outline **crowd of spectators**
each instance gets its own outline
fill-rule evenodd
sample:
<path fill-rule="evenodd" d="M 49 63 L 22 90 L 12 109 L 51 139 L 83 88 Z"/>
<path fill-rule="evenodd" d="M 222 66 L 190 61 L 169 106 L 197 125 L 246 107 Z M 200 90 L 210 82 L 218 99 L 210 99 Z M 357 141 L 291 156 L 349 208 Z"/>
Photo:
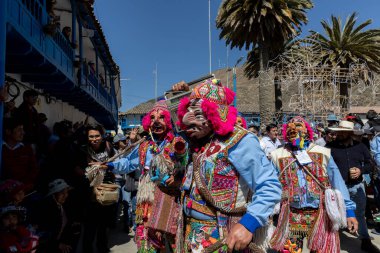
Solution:
<path fill-rule="evenodd" d="M 35 249 L 37 253 L 71 253 L 80 248 L 82 252 L 88 253 L 96 251 L 100 253 L 109 252 L 108 231 L 116 226 L 119 210 L 123 208 L 124 218 L 121 223 L 127 234 L 136 228 L 134 222 L 139 174 L 135 172 L 124 176 L 116 176 L 108 171 L 105 175 L 103 181 L 121 185 L 120 203 L 104 206 L 93 200 L 93 192 L 85 175 L 86 168 L 93 162 L 104 162 L 126 148 L 144 134 L 141 129 L 135 129 L 126 135 L 120 133 L 113 136 L 108 136 L 101 125 L 88 125 L 86 121 L 73 123 L 66 120 L 55 123 L 51 132 L 45 124 L 47 120 L 46 115 L 37 111 L 35 105 L 39 94 L 32 90 L 24 91 L 22 104 L 9 110 L 3 120 L 3 137 L 0 191 L 0 252 L 30 252 Z M 370 110 L 367 114 L 367 120 L 364 125 L 359 116 L 350 114 L 341 120 L 334 116 L 329 116 L 327 126 L 320 124 L 315 125 L 315 144 L 330 148 L 332 156 L 344 179 L 352 199 L 356 204 L 356 214 L 359 224 L 359 237 L 362 241 L 362 249 L 368 252 L 377 252 L 372 244 L 368 227 L 373 228 L 372 233 L 380 234 L 380 206 L 380 119 L 376 111 Z M 283 145 L 281 126 L 271 124 L 266 127 L 265 135 L 260 137 L 261 145 L 270 160 L 270 152 Z M 259 136 L 259 127 L 249 124 L 248 129 Z M 374 194 L 373 198 L 367 197 Z"/>
<path fill-rule="evenodd" d="M 35 105 L 39 94 L 31 89 L 24 92 L 22 104 L 12 109 L 3 120 L 3 137 L 1 179 L 0 186 L 0 252 L 13 252 L 62 253 L 83 252 L 88 253 L 97 252 L 102 253 L 109 252 L 108 237 L 109 229 L 115 227 L 119 213 L 119 209 L 124 206 L 124 230 L 128 233 L 133 229 L 132 216 L 133 218 L 132 202 L 135 197 L 137 188 L 128 192 L 124 191 L 125 177 L 116 178 L 112 173 L 107 173 L 103 182 L 117 182 L 121 187 L 122 192 L 120 201 L 123 205 L 116 204 L 107 206 L 103 206 L 94 200 L 93 191 L 84 173 L 90 162 L 104 161 L 127 147 L 130 143 L 129 135 L 118 134 L 113 138 L 106 133 L 102 126 L 87 124 L 87 119 L 82 122 L 73 123 L 66 120 L 54 123 L 52 131 L 45 125 L 47 119 L 46 115 L 37 111 Z M 130 132 L 134 139 L 138 139 L 138 130 Z M 137 181 L 133 178 L 133 184 Z"/>

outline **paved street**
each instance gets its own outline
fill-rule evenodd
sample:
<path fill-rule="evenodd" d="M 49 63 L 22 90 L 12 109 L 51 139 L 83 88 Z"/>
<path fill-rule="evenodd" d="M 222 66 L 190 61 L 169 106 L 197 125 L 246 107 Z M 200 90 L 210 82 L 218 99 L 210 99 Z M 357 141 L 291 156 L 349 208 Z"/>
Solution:
<path fill-rule="evenodd" d="M 111 245 L 112 253 L 130 253 L 137 252 L 137 250 L 132 237 L 128 235 L 119 228 L 111 231 L 110 241 Z M 342 253 L 361 253 L 360 246 L 360 241 L 353 236 L 345 232 L 341 233 L 341 243 L 342 241 L 341 247 Z M 380 248 L 380 235 L 369 234 L 374 237 L 373 243 Z"/>

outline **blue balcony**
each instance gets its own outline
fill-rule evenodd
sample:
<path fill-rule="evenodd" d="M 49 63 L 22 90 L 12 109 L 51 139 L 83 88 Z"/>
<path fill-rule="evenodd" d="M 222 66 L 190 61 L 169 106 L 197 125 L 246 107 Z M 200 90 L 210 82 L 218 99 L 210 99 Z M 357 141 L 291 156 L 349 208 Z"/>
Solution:
<path fill-rule="evenodd" d="M 50 18 L 46 11 L 45 0 L 0 0 L 1 1 L 7 1 L 6 61 L 6 72 L 21 74 L 21 81 L 31 83 L 37 88 L 43 89 L 47 93 L 57 98 L 74 106 L 80 110 L 92 116 L 101 123 L 107 127 L 112 128 L 116 127 L 117 117 L 117 111 L 116 100 L 101 86 L 96 78 L 91 79 L 87 78 L 79 86 L 77 71 L 74 67 L 75 52 L 70 43 L 57 28 L 54 34 L 48 35 L 44 33 L 44 26 L 49 23 Z"/>
<path fill-rule="evenodd" d="M 44 67 L 52 64 L 56 69 L 55 73 L 51 73 L 55 76 L 63 75 L 62 79 L 69 81 L 74 82 L 74 73 L 73 62 L 74 52 L 69 43 L 59 31 L 52 37 L 45 34 L 42 27 L 48 23 L 48 16 L 41 1 L 37 0 L 7 0 L 8 13 L 7 38 L 7 53 L 13 62 L 10 62 L 11 66 L 7 64 L 13 71 L 12 67 L 19 72 L 31 72 L 30 67 Z M 31 60 L 36 60 L 33 64 L 29 64 Z M 27 60 L 24 64 L 23 60 Z"/>

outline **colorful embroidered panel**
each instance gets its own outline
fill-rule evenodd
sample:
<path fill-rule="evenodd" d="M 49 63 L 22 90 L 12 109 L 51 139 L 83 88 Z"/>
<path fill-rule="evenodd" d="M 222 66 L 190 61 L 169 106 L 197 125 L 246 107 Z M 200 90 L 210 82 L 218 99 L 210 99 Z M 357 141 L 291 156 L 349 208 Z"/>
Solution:
<path fill-rule="evenodd" d="M 234 132 L 229 138 L 223 141 L 213 140 L 206 148 L 204 152 L 204 159 L 201 163 L 201 170 L 205 183 L 216 202 L 220 203 L 226 207 L 234 208 L 235 206 L 239 183 L 239 176 L 237 171 L 228 159 L 228 149 L 235 145 L 246 135 L 246 131 L 234 131 Z M 206 204 L 194 183 L 193 182 L 190 194 L 190 198 L 202 205 Z M 199 205 L 195 205 L 191 207 L 198 212 L 206 213 L 201 208 L 198 210 Z"/>
<path fill-rule="evenodd" d="M 284 157 L 279 159 L 279 166 L 281 171 L 286 170 L 282 174 L 280 181 L 283 187 L 283 197 L 288 197 L 292 206 L 296 203 L 309 203 L 318 202 L 321 194 L 323 194 L 324 191 L 314 179 L 300 167 L 293 157 Z M 309 164 L 304 166 L 321 184 L 328 188 L 330 185 L 328 177 L 326 170 L 322 165 L 323 159 L 323 154 L 312 152 L 308 152 L 309 156 L 312 158 L 313 162 Z"/>

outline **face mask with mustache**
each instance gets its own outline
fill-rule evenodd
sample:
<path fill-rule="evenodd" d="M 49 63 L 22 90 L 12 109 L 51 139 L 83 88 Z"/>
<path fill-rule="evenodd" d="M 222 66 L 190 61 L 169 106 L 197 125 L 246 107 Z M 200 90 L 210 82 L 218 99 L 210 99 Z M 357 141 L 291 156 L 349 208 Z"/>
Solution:
<path fill-rule="evenodd" d="M 201 139 L 208 136 L 209 135 L 211 135 L 212 130 L 210 122 L 207 120 L 203 113 L 202 109 L 200 105 L 201 104 L 201 100 L 197 100 L 199 101 L 194 101 L 188 108 L 188 112 L 184 115 L 183 119 L 183 123 L 186 127 L 185 132 L 188 137 L 194 139 Z"/>
<path fill-rule="evenodd" d="M 308 134 L 307 129 L 304 123 L 302 122 L 290 122 L 292 123 L 288 123 L 287 130 L 286 129 L 288 139 L 291 143 L 293 146 L 298 147 L 302 149 L 304 147 L 305 143 L 309 141 L 307 137 L 308 137 Z"/>
<path fill-rule="evenodd" d="M 151 122 L 150 125 L 150 129 L 152 132 L 154 134 L 159 136 L 167 132 L 167 126 L 165 122 L 165 117 L 162 110 L 158 109 L 159 110 L 152 111 L 150 115 Z"/>

